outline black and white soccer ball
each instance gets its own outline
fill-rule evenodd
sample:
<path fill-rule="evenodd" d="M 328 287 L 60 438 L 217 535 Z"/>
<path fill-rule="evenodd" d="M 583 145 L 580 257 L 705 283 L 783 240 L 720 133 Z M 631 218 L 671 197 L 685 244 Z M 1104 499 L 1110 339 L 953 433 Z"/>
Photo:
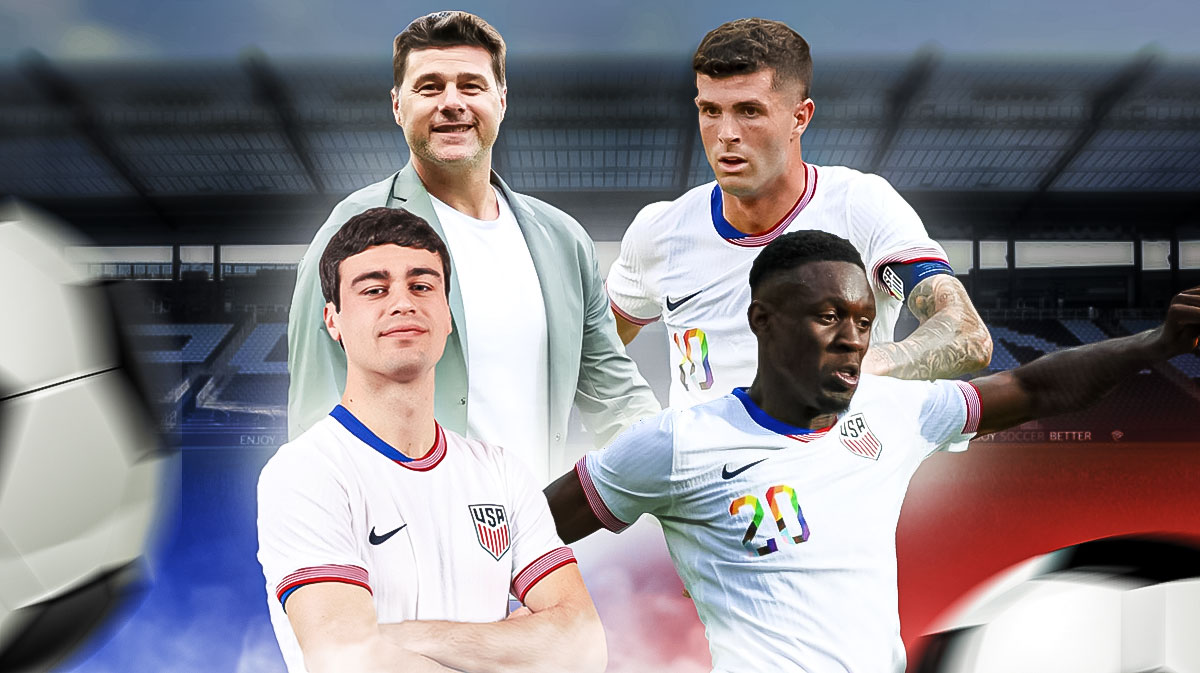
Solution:
<path fill-rule="evenodd" d="M 42 671 L 62 660 L 93 631 L 130 591 L 141 587 L 141 562 L 159 515 L 163 471 L 170 461 L 162 446 L 151 408 L 133 380 L 106 292 L 67 260 L 64 250 L 81 242 L 75 235 L 46 216 L 14 202 L 0 206 L 0 308 L 4 317 L 0 335 L 0 671 Z"/>
<path fill-rule="evenodd" d="M 922 658 L 909 668 L 917 673 L 1200 673 L 1200 549 L 1176 540 L 1139 537 L 1116 537 L 1078 544 L 1030 560 L 1003 574 L 941 631 L 928 637 Z"/>

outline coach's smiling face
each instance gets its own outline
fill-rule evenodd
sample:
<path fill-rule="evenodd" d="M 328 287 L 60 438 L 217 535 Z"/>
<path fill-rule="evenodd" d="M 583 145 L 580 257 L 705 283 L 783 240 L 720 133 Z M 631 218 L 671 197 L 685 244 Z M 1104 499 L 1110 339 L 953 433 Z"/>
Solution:
<path fill-rule="evenodd" d="M 403 128 L 415 162 L 432 164 L 473 166 L 490 162 L 491 154 L 506 107 L 506 90 L 493 74 L 491 55 L 482 47 L 455 46 L 414 50 L 409 55 L 402 84 L 391 92 L 395 122 Z"/>
<path fill-rule="evenodd" d="M 838 413 L 848 406 L 858 384 L 861 361 L 868 347 L 871 327 L 876 312 L 873 294 L 863 270 L 855 264 L 838 261 L 809 262 L 793 269 L 776 273 L 765 279 L 749 309 L 750 326 L 759 341 L 759 367 L 755 385 L 763 387 L 764 411 L 776 418 L 800 426 L 809 426 L 814 419 L 821 419 L 816 425 L 823 427 L 829 424 L 825 416 Z"/>

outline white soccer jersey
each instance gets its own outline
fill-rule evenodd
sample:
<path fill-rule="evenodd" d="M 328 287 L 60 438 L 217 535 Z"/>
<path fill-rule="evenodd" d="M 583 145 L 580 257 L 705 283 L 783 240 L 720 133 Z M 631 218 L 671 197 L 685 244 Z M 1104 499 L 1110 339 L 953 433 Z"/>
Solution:
<path fill-rule="evenodd" d="M 872 343 L 891 343 L 902 303 L 880 280 L 884 265 L 929 260 L 947 261 L 943 248 L 929 238 L 918 215 L 883 178 L 844 167 L 806 165 L 807 177 L 805 191 L 790 212 L 768 231 L 750 237 L 733 228 L 722 215 L 722 192 L 715 181 L 695 188 L 674 201 L 647 205 L 630 225 L 622 241 L 620 255 L 611 268 L 606 285 L 613 308 L 628 321 L 642 325 L 664 318 L 670 350 L 678 363 L 672 373 L 671 407 L 685 407 L 719 397 L 731 388 L 752 384 L 757 362 L 757 344 L 745 317 L 750 301 L 749 270 L 761 249 L 784 232 L 819 229 L 846 238 L 859 250 L 872 282 L 878 314 L 872 331 Z"/>
<path fill-rule="evenodd" d="M 465 438 L 438 427 L 436 444 L 425 457 L 412 461 L 380 439 L 342 406 L 277 452 L 263 469 L 258 486 L 259 559 L 265 574 L 271 620 L 290 673 L 305 672 L 302 654 L 284 611 L 290 592 L 308 583 L 334 581 L 359 585 L 371 591 L 380 623 L 436 619 L 466 622 L 492 622 L 506 617 L 510 592 L 520 600 L 542 578 L 575 559 L 558 537 L 544 495 L 524 466 L 500 448 Z"/>
<path fill-rule="evenodd" d="M 646 512 L 660 519 L 673 562 L 705 625 L 715 671 L 732 673 L 794 671 L 810 673 L 903 671 L 905 658 L 899 630 L 895 543 L 896 525 L 908 482 L 922 460 L 937 449 L 962 449 L 979 421 L 978 392 L 969 384 L 956 381 L 919 382 L 864 375 L 850 405 L 833 426 L 819 432 L 795 428 L 766 415 L 743 390 L 686 410 L 671 409 L 635 425 L 605 450 L 587 454 L 575 468 L 593 511 L 606 527 L 617 532 Z"/>

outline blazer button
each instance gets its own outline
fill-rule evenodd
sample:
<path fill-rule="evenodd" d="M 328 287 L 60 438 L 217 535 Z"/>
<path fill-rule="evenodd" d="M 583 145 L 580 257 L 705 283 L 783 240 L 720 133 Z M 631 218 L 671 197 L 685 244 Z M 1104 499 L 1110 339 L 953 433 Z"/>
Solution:
<path fill-rule="evenodd" d="M 557 443 L 557 441 L 561 441 L 561 434 L 556 433 L 554 437 L 554 439 Z"/>
<path fill-rule="evenodd" d="M 466 397 L 462 397 L 461 399 L 460 397 L 460 405 L 466 405 L 467 401 L 467 399 Z"/>

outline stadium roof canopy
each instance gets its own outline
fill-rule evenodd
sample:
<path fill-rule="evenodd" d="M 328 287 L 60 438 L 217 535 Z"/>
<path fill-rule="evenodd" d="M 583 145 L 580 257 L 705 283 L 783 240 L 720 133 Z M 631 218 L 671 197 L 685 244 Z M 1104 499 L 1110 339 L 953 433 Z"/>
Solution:
<path fill-rule="evenodd" d="M 40 203 L 108 243 L 306 243 L 330 205 L 350 191 L 390 174 L 407 160 L 408 148 L 389 111 L 390 63 L 272 63 L 258 53 L 234 62 L 143 64 L 52 63 L 36 54 L 0 71 L 0 191 Z M 924 50 L 905 60 L 831 60 L 818 62 L 813 89 L 817 116 L 804 137 L 805 158 L 815 164 L 844 164 L 885 176 L 917 207 L 935 235 L 1032 235 L 1069 229 L 1080 235 L 1153 235 L 1194 228 L 1200 219 L 1200 65 L 1145 51 L 1120 60 L 1080 62 L 952 58 Z M 712 179 L 696 129 L 693 80 L 686 62 L 567 60 L 509 62 L 509 106 L 495 153 L 495 167 L 513 188 L 552 201 L 577 215 L 598 239 L 614 240 L 639 207 Z"/>

